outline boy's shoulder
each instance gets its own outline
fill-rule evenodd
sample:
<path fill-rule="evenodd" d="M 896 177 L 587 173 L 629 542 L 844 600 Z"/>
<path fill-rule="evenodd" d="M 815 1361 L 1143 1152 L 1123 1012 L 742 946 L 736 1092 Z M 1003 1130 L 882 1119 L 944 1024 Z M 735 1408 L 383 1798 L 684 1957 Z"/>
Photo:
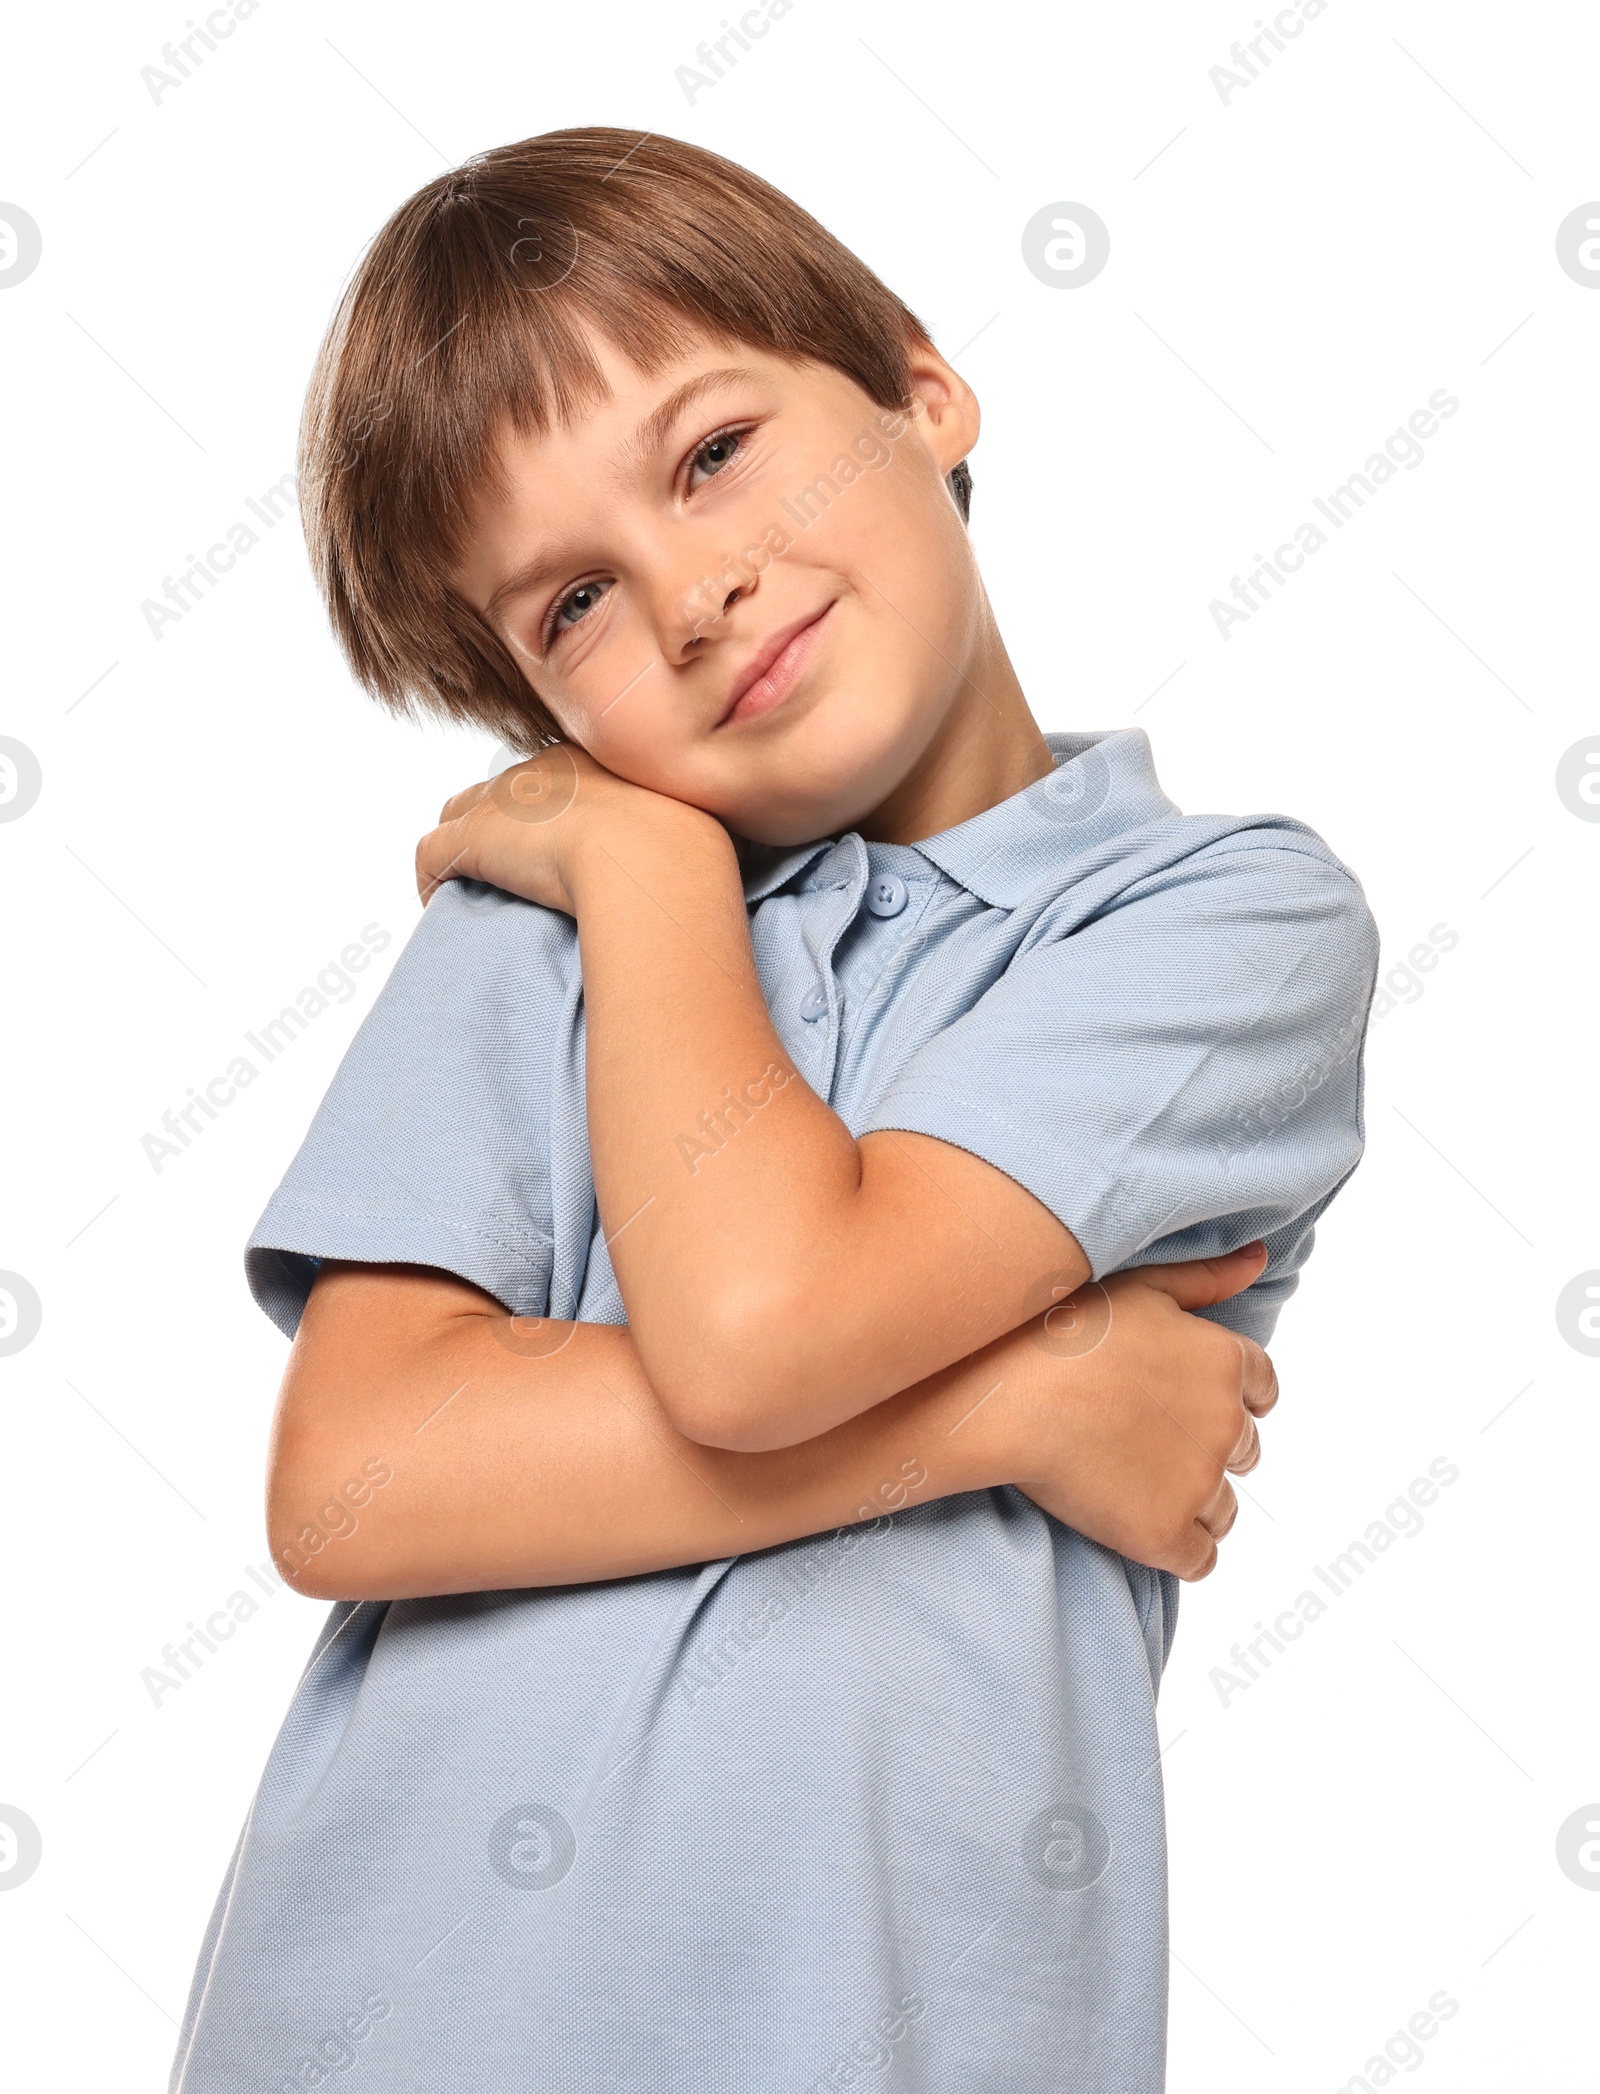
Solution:
<path fill-rule="evenodd" d="M 1281 812 L 1185 814 L 1161 787 L 1148 734 L 1139 727 L 1045 735 L 1055 762 L 1052 771 L 996 807 L 915 848 L 984 901 L 1032 920 L 1043 935 L 1065 931 L 1131 902 L 1167 898 L 1173 908 L 1270 906 L 1294 896 L 1336 897 L 1357 918 L 1366 908 L 1357 876 L 1307 822 Z"/>
<path fill-rule="evenodd" d="M 408 1097 L 434 1086 L 477 1082 L 518 1092 L 544 1083 L 581 1020 L 581 984 L 576 927 L 570 918 L 481 882 L 456 879 L 437 888 L 396 955 L 391 971 L 351 1042 L 339 1075 L 374 1093 Z"/>
<path fill-rule="evenodd" d="M 552 983 L 563 978 L 569 963 L 575 972 L 577 949 L 576 926 L 569 917 L 477 880 L 451 879 L 436 889 L 407 939 L 384 992 L 444 1002 L 488 992 L 516 1001 L 547 1001 Z"/>
<path fill-rule="evenodd" d="M 1086 860 L 1062 862 L 1036 894 L 1041 929 L 1069 930 L 1124 913 L 1130 927 L 1154 905 L 1161 915 L 1187 918 L 1197 934 L 1250 918 L 1266 923 L 1309 915 L 1337 925 L 1362 945 L 1376 941 L 1376 926 L 1359 876 L 1309 824 L 1285 813 L 1186 814 L 1171 806 L 1110 838 Z"/>
<path fill-rule="evenodd" d="M 1365 907 L 1365 894 L 1357 874 L 1310 824 L 1282 812 L 1264 812 L 1241 815 L 1179 813 L 1175 811 L 1153 839 L 1159 870 L 1205 878 L 1233 877 L 1250 881 L 1277 879 L 1289 887 L 1303 885 L 1327 891 L 1342 889 Z"/>

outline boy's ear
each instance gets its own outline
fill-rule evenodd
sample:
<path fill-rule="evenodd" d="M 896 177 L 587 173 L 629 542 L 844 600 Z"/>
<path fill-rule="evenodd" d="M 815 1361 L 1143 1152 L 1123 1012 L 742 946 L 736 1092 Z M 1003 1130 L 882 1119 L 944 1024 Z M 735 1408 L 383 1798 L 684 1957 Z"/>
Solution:
<path fill-rule="evenodd" d="M 967 458 L 977 442 L 981 417 L 976 395 L 949 363 L 927 342 L 912 342 L 908 358 L 909 386 L 909 410 L 942 476 Z"/>

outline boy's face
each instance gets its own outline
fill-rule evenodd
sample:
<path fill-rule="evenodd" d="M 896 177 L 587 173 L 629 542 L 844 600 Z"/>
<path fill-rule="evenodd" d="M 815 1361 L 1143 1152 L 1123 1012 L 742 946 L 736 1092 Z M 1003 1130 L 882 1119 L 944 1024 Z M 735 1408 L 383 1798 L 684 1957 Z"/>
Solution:
<path fill-rule="evenodd" d="M 913 356 L 914 403 L 907 412 L 881 409 L 843 372 L 713 340 L 651 377 L 601 335 L 592 339 L 611 393 L 576 419 L 541 436 L 506 433 L 499 452 L 505 492 L 483 490 L 454 583 L 503 637 L 564 734 L 622 778 L 715 813 L 740 835 L 783 845 L 859 826 L 945 738 L 961 738 L 963 715 L 987 701 L 973 675 L 990 621 L 968 538 L 943 479 L 977 438 L 977 401 L 931 349 Z"/>

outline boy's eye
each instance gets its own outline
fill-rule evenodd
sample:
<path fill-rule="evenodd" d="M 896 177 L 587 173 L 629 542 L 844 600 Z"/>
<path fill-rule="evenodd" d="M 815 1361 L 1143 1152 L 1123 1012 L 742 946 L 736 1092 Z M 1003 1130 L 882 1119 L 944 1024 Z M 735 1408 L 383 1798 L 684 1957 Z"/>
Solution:
<path fill-rule="evenodd" d="M 545 646 L 562 632 L 581 621 L 613 584 L 610 580 L 600 579 L 585 582 L 567 593 L 552 609 L 543 638 Z"/>
<path fill-rule="evenodd" d="M 691 460 L 691 482 L 696 468 L 703 468 L 708 475 L 714 475 L 724 469 L 731 461 L 743 440 L 744 431 L 736 430 L 719 431 L 705 441 L 693 454 Z"/>

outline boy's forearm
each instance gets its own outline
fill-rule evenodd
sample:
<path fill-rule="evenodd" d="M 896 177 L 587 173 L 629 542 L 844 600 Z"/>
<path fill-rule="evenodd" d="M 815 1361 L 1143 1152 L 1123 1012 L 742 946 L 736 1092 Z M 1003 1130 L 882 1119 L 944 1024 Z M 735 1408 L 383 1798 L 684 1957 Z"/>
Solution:
<path fill-rule="evenodd" d="M 733 845 L 716 824 L 691 822 L 681 835 L 648 827 L 589 850 L 577 905 L 586 1017 L 586 1078 L 591 1155 L 602 1220 L 631 1320 L 662 1383 L 706 1369 L 714 1375 L 727 1348 L 739 1342 L 733 1316 L 769 1300 L 775 1276 L 804 1267 L 858 1186 L 858 1153 L 850 1131 L 795 1070 L 767 1010 L 754 958 Z"/>
<path fill-rule="evenodd" d="M 1008 1480 L 1002 1406 L 984 1404 L 982 1359 L 949 1370 L 818 1439 L 773 1453 L 733 1453 L 692 1443 L 674 1428 L 649 1385 L 627 1328 L 579 1324 L 549 1358 L 525 1358 L 505 1349 L 505 1322 L 474 1314 L 455 1318 L 402 1377 L 385 1357 L 381 1330 L 365 1343 L 348 1301 L 336 1403 L 326 1388 L 296 1390 L 292 1361 L 275 1431 L 268 1523 L 275 1560 L 296 1589 L 325 1598 L 389 1598 L 602 1581 L 759 1550 L 927 1500 Z"/>
<path fill-rule="evenodd" d="M 586 1075 L 591 1152 L 603 1227 L 643 1361 L 668 1410 L 695 1440 L 724 1447 L 771 1448 L 812 1438 L 991 1341 L 1024 1320 L 1044 1275 L 1075 1287 L 1089 1270 L 1062 1271 L 1082 1253 L 1052 1216 L 1004 1180 L 1004 1195 L 1035 1210 L 1020 1231 L 1012 1209 L 984 1208 L 993 1188 L 963 1179 L 947 1194 L 938 1178 L 974 1161 L 921 1137 L 877 1136 L 863 1144 L 793 1067 L 763 1001 L 733 845 L 720 826 L 692 814 L 680 825 L 670 811 L 630 832 L 614 831 L 585 848 L 575 889 L 586 1006 Z M 935 1290 L 895 1286 L 905 1258 L 883 1267 L 911 1193 L 921 1197 L 914 1243 L 919 1264 L 940 1276 Z"/>

